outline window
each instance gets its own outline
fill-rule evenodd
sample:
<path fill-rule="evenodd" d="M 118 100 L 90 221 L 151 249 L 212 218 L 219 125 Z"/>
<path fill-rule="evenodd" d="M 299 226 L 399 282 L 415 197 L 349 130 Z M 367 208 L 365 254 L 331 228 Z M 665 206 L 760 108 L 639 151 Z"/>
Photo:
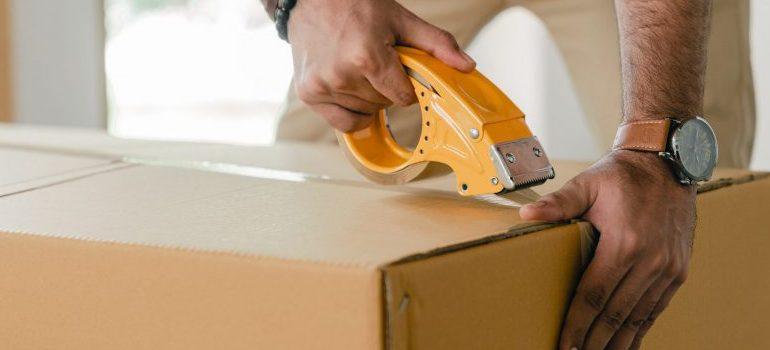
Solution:
<path fill-rule="evenodd" d="M 107 29 L 106 64 L 111 133 L 124 137 L 149 138 L 253 144 L 272 142 L 275 120 L 288 87 L 292 71 L 290 48 L 276 36 L 273 25 L 256 0 L 106 0 Z"/>

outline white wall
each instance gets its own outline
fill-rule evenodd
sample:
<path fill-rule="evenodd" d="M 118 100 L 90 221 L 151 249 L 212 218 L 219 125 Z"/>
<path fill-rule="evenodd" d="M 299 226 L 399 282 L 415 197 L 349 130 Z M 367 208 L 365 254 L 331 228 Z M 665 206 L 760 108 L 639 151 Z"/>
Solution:
<path fill-rule="evenodd" d="M 555 44 L 551 39 L 547 29 L 531 12 L 522 8 L 513 8 L 505 11 L 484 28 L 469 49 L 470 54 L 478 60 L 478 69 L 503 89 L 527 116 L 527 121 L 534 134 L 538 136 L 552 158 L 583 160 L 589 161 L 598 159 L 603 153 L 592 137 L 587 127 L 587 123 L 565 65 Z M 499 45 L 503 41 L 507 45 Z"/>
<path fill-rule="evenodd" d="M 546 29 L 533 14 L 524 9 L 514 8 L 504 12 L 485 28 L 469 49 L 479 62 L 479 69 L 500 85 L 503 90 L 528 114 L 528 122 L 535 133 L 541 138 L 549 152 L 555 158 L 590 160 L 599 157 L 604 151 L 594 144 L 585 123 L 585 117 L 573 88 L 565 66 L 557 48 L 551 40 Z M 752 168 L 760 170 L 770 170 L 770 39 L 770 0 L 752 0 L 752 47 L 756 93 L 758 125 Z M 516 44 L 499 45 L 503 41 Z"/>
<path fill-rule="evenodd" d="M 20 122 L 104 127 L 106 114 L 103 53 L 104 41 L 104 16 L 101 0 L 11 0 L 14 54 L 14 67 L 16 119 Z M 533 128 L 544 141 L 550 153 L 559 158 L 594 159 L 603 152 L 593 144 L 584 122 L 584 118 L 562 60 L 543 26 L 528 12 L 516 8 L 503 14 L 481 33 L 480 39 L 470 49 L 478 59 L 482 70 L 501 85 L 528 114 Z M 754 71 L 757 93 L 758 127 L 753 168 L 770 170 L 770 39 L 770 0 L 753 0 L 752 25 Z M 496 44 L 501 36 L 520 44 L 503 46 Z M 525 48 L 529 55 L 518 55 L 509 47 Z"/>
<path fill-rule="evenodd" d="M 756 93 L 756 100 L 758 116 L 758 125 L 752 167 L 756 169 L 770 170 L 770 0 L 752 0 L 752 54 Z"/>
<path fill-rule="evenodd" d="M 24 123 L 32 123 L 102 127 L 106 125 L 106 105 L 104 77 L 104 16 L 101 0 L 11 0 L 11 12 L 12 30 L 15 120 Z"/>

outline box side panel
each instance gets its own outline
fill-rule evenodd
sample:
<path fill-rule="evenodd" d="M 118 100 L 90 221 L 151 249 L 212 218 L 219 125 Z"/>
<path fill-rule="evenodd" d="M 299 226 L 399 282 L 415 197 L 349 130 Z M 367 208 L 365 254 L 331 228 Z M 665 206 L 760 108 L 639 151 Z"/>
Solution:
<path fill-rule="evenodd" d="M 770 178 L 758 181 L 729 187 L 702 194 L 698 197 L 698 219 L 691 268 L 688 279 L 646 337 L 646 349 L 770 349 L 770 338 L 766 337 L 770 329 L 770 265 Z"/>
<path fill-rule="evenodd" d="M 378 349 L 382 348 L 381 323 L 381 274 L 377 271 L 342 266 L 320 265 L 229 255 L 90 242 L 14 234 L 0 233 L 0 343 L 4 349 L 331 349 Z"/>
<path fill-rule="evenodd" d="M 535 233 L 433 258 L 390 267 L 386 270 L 388 337 L 391 349 L 462 349 L 473 348 L 496 349 L 550 349 L 556 346 L 563 317 L 582 269 L 580 257 L 580 234 L 568 226 Z M 646 337 L 646 349 L 770 349 L 770 340 L 765 335 L 770 327 L 770 275 L 766 272 L 770 265 L 770 178 L 723 188 L 698 195 L 698 225 L 689 279 Z"/>
<path fill-rule="evenodd" d="M 386 271 L 386 283 L 388 287 L 389 349 L 552 349 L 556 345 L 563 316 L 581 271 L 581 231 L 577 225 L 567 225 L 424 260 L 388 267 Z"/>

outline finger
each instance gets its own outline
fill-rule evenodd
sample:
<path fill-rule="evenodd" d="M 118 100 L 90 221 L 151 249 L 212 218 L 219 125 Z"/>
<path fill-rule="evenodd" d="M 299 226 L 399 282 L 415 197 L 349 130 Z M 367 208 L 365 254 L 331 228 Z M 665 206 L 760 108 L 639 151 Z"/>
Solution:
<path fill-rule="evenodd" d="M 362 72 L 354 69 L 358 69 L 352 65 L 347 65 L 345 70 L 341 69 L 329 74 L 323 80 L 328 84 L 328 94 L 332 96 L 343 95 L 353 96 L 362 100 L 379 106 L 383 108 L 390 106 L 393 101 L 379 92 L 370 82 Z M 320 102 L 331 102 L 329 100 Z"/>
<path fill-rule="evenodd" d="M 637 264 L 624 278 L 613 293 L 605 307 L 591 326 L 586 338 L 585 345 L 580 349 L 605 349 L 606 346 L 616 333 L 620 331 L 623 325 L 644 294 L 659 277 L 664 266 L 663 264 L 652 269 L 640 267 Z"/>
<path fill-rule="evenodd" d="M 408 106 L 415 103 L 417 99 L 414 88 L 405 71 L 397 53 L 392 47 L 387 46 L 383 46 L 377 56 L 382 61 L 371 65 L 364 69 L 364 74 L 371 85 L 380 93 L 395 103 L 402 106 Z"/>
<path fill-rule="evenodd" d="M 612 339 L 609 344 L 608 349 L 629 349 L 638 333 L 646 322 L 663 295 L 670 285 L 673 280 L 664 276 L 659 278 L 645 293 L 639 301 L 632 312 L 626 319 L 621 328 Z"/>
<path fill-rule="evenodd" d="M 389 104 L 376 103 L 363 99 L 358 96 L 335 91 L 326 87 L 313 89 L 303 88 L 297 87 L 298 97 L 305 103 L 311 106 L 314 105 L 334 104 L 344 108 L 352 112 L 360 114 L 375 114 L 381 109 L 386 108 Z"/>
<path fill-rule="evenodd" d="M 319 74 L 313 74 L 301 76 L 295 75 L 295 82 L 294 86 L 299 99 L 308 105 L 332 103 L 359 113 L 369 114 L 379 109 L 385 108 L 393 103 L 377 92 L 362 74 L 338 70 Z"/>
<path fill-rule="evenodd" d="M 374 117 L 373 115 L 363 114 L 354 112 L 337 105 L 329 103 L 312 104 L 310 107 L 312 110 L 323 117 L 334 128 L 343 132 L 350 132 L 359 130 L 365 128 L 373 121 Z"/>
<path fill-rule="evenodd" d="M 585 182 L 578 179 L 573 179 L 563 186 L 560 190 L 542 197 L 534 203 L 523 206 L 520 210 L 519 214 L 525 220 L 554 221 L 559 221 L 566 220 L 582 216 L 590 207 L 593 202 L 593 191 L 591 187 L 591 183 Z"/>
<path fill-rule="evenodd" d="M 627 273 L 630 266 L 618 262 L 615 252 L 620 250 L 618 241 L 603 238 L 599 243 L 594 257 L 584 273 L 578 286 L 568 311 L 562 330 L 559 349 L 570 350 L 576 348 L 582 348 L 587 333 L 591 325 L 599 314 L 604 309 L 606 304 L 616 287 Z"/>
<path fill-rule="evenodd" d="M 426 22 L 412 13 L 407 11 L 400 24 L 397 29 L 399 36 L 400 42 L 427 52 L 455 69 L 465 72 L 470 72 L 476 67 L 476 62 L 466 53 L 462 50 L 453 35 Z"/>
<path fill-rule="evenodd" d="M 641 326 L 632 343 L 630 349 L 638 349 L 640 348 L 644 337 L 660 315 L 668 306 L 674 295 L 682 285 L 676 279 L 667 289 L 661 297 L 658 303 L 646 320 Z"/>
<path fill-rule="evenodd" d="M 355 113 L 367 115 L 371 115 L 375 114 L 382 109 L 387 108 L 387 105 L 377 104 L 371 102 L 352 95 L 341 93 L 336 93 L 319 101 L 314 101 L 317 103 L 329 103 L 337 105 Z"/>

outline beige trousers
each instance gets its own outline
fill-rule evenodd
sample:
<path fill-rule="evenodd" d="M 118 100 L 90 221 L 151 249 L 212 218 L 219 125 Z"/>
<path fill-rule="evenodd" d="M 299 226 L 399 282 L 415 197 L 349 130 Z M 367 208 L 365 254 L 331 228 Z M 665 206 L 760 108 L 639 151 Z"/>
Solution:
<path fill-rule="evenodd" d="M 431 23 L 453 33 L 463 47 L 467 46 L 483 26 L 502 11 L 513 6 L 523 6 L 538 16 L 548 29 L 564 59 L 589 124 L 589 129 L 601 147 L 609 149 L 621 118 L 621 83 L 618 32 L 613 0 L 401 0 L 402 4 Z M 755 123 L 754 95 L 749 48 L 749 0 L 715 0 L 706 79 L 705 114 L 715 129 L 720 145 L 719 166 L 748 168 L 753 147 Z M 335 134 L 322 118 L 316 116 L 298 100 L 292 87 L 278 129 L 277 139 L 325 142 L 336 142 Z M 389 112 L 391 127 L 399 139 L 417 139 L 420 131 L 420 120 L 403 112 Z"/>

